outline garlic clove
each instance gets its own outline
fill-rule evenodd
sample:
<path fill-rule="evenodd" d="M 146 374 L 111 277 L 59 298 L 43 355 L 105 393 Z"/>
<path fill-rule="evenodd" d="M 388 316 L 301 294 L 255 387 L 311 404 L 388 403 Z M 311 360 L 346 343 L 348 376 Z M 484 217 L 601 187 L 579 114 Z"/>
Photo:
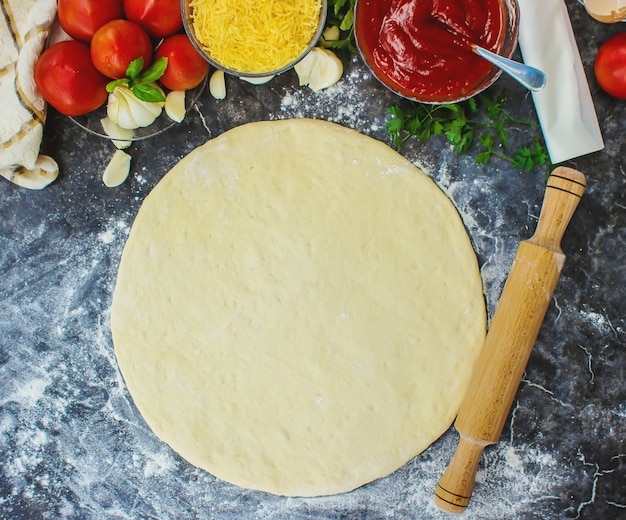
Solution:
<path fill-rule="evenodd" d="M 135 123 L 137 127 L 146 127 L 153 123 L 156 118 L 154 112 L 147 107 L 143 105 L 136 104 L 132 102 L 128 104 L 131 116 Z"/>
<path fill-rule="evenodd" d="M 340 39 L 340 29 L 338 26 L 335 25 L 325 28 L 320 39 L 320 43 L 323 47 L 328 48 L 332 45 L 332 43 Z"/>
<path fill-rule="evenodd" d="M 294 66 L 294 70 L 295 70 L 299 79 L 299 85 L 302 86 L 308 85 L 310 79 L 313 74 L 313 71 L 316 66 L 319 57 L 319 53 L 313 51 L 317 49 L 312 49 L 303 59 Z"/>
<path fill-rule="evenodd" d="M 107 117 L 115 124 L 119 126 L 119 120 L 120 102 L 119 98 L 111 93 L 108 97 L 108 101 L 106 109 Z"/>
<path fill-rule="evenodd" d="M 110 92 L 107 107 L 107 114 L 113 123 L 124 129 L 128 129 L 132 130 L 137 128 L 138 126 L 130 110 L 128 99 L 125 94 L 125 90 L 129 90 L 121 87 L 117 87 L 111 94 Z"/>
<path fill-rule="evenodd" d="M 226 96 L 226 92 L 225 75 L 223 70 L 218 69 L 213 72 L 210 78 L 209 83 L 209 90 L 212 96 L 216 99 L 224 99 Z"/>
<path fill-rule="evenodd" d="M 117 124 L 122 128 L 132 130 L 137 129 L 140 125 L 136 121 L 127 103 L 123 102 L 120 107 Z"/>
<path fill-rule="evenodd" d="M 184 119 L 186 114 L 185 97 L 185 90 L 179 91 L 172 91 L 167 94 L 164 109 L 169 118 L 178 123 L 181 123 Z"/>
<path fill-rule="evenodd" d="M 108 187 L 115 187 L 121 185 L 128 177 L 130 169 L 131 156 L 125 152 L 117 149 L 104 171 L 102 177 L 103 183 Z"/>
<path fill-rule="evenodd" d="M 127 95 L 128 106 L 138 127 L 146 127 L 153 123 L 162 112 L 165 102 L 145 102 L 136 98 L 133 93 L 129 91 L 131 95 Z"/>
<path fill-rule="evenodd" d="M 112 121 L 110 117 L 101 118 L 101 124 L 106 134 L 111 138 L 114 145 L 119 149 L 123 149 L 127 148 L 131 145 L 134 134 L 133 130 L 120 127 L 119 125 Z"/>
<path fill-rule="evenodd" d="M 339 58 L 331 51 L 317 46 L 294 67 L 299 79 L 300 85 L 307 85 L 314 91 L 318 91 L 329 87 L 338 82 L 343 73 L 343 64 Z"/>

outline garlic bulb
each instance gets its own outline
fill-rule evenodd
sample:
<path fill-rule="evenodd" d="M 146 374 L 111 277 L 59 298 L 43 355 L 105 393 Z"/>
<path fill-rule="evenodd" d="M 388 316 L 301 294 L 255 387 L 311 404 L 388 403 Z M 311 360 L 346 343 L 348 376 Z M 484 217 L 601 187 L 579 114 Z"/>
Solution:
<path fill-rule="evenodd" d="M 163 110 L 164 102 L 148 102 L 138 99 L 128 86 L 122 84 L 116 86 L 113 92 L 109 94 L 107 109 L 107 114 L 111 121 L 120 127 L 126 129 L 134 129 L 148 126 L 153 123 Z M 162 90 L 155 84 L 151 84 L 160 90 Z"/>

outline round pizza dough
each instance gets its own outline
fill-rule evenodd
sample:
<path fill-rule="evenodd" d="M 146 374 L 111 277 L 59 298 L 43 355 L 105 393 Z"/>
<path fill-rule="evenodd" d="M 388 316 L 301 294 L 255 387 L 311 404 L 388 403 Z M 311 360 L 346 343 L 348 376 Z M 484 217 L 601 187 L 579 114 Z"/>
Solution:
<path fill-rule="evenodd" d="M 346 492 L 396 470 L 435 441 L 452 424 L 485 336 L 486 314 L 477 260 L 462 222 L 451 202 L 427 176 L 385 144 L 335 124 L 307 119 L 252 123 L 233 129 L 197 148 L 175 166 L 147 197 L 136 218 L 123 253 L 114 294 L 111 319 L 116 356 L 132 398 L 154 432 L 186 460 L 228 482 L 281 495 L 312 496 Z"/>

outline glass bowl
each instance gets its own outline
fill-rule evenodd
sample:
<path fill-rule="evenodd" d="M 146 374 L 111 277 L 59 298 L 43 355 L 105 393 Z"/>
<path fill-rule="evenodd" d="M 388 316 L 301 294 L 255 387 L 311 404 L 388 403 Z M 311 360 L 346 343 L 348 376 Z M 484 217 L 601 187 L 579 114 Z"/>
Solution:
<path fill-rule="evenodd" d="M 374 50 L 370 42 L 379 40 L 379 34 L 372 38 L 372 32 L 375 23 L 363 6 L 373 2 L 379 10 L 385 3 L 390 4 L 390 0 L 357 0 L 355 10 L 355 38 L 357 47 L 364 62 L 371 72 L 382 84 L 395 93 L 410 100 L 428 104 L 454 103 L 462 101 L 472 97 L 489 87 L 501 76 L 502 70 L 494 65 L 488 64 L 486 72 L 476 81 L 467 87 L 445 93 L 430 94 L 423 92 L 415 92 L 400 84 L 386 73 L 377 63 L 373 56 Z M 517 48 L 519 25 L 519 8 L 517 0 L 498 0 L 500 11 L 503 16 L 502 24 L 503 28 L 497 53 L 509 59 Z"/>
<path fill-rule="evenodd" d="M 327 10 L 327 0 L 321 0 L 321 5 L 319 21 L 317 28 L 303 52 L 287 64 L 277 69 L 265 71 L 251 70 L 236 70 L 226 66 L 216 60 L 211 54 L 211 50 L 198 39 L 194 27 L 192 14 L 192 9 L 190 0 L 181 0 L 182 17 L 185 30 L 191 41 L 196 48 L 212 66 L 222 70 L 230 75 L 247 78 L 261 78 L 268 77 L 280 74 L 290 69 L 310 52 L 313 47 L 315 47 L 320 38 L 325 25 Z"/>
<path fill-rule="evenodd" d="M 106 133 L 102 127 L 101 120 L 107 116 L 106 103 L 96 110 L 80 116 L 68 116 L 72 121 L 88 132 L 107 139 L 114 139 Z M 168 117 L 164 109 L 162 112 L 152 124 L 146 127 L 141 127 L 134 130 L 134 134 L 132 138 L 122 140 L 138 141 L 158 135 L 175 125 L 179 124 Z M 193 108 L 206 85 L 207 79 L 206 75 L 199 85 L 194 88 L 187 91 L 185 95 L 186 112 Z"/>

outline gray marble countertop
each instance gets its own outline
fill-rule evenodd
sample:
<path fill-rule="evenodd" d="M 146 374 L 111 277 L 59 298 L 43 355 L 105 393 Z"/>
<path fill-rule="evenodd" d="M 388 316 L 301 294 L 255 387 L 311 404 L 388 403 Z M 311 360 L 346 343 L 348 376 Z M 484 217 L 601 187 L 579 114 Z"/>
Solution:
<path fill-rule="evenodd" d="M 131 177 L 119 188 L 107 189 L 100 177 L 115 148 L 107 140 L 86 133 L 68 119 L 50 110 L 42 149 L 60 163 L 61 176 L 44 191 L 32 192 L 2 181 L 0 213 L 0 461 L 0 519 L 143 519 L 305 519 L 427 519 L 448 518 L 432 504 L 433 489 L 453 454 L 459 436 L 452 428 L 427 450 L 392 474 L 347 494 L 321 498 L 284 498 L 231 486 L 188 464 L 154 436 L 135 408 L 118 371 L 109 329 L 110 305 L 119 259 L 133 219 L 146 195 L 174 164 L 197 146 L 235 126 L 254 120 L 312 117 L 337 122 L 389 143 L 385 128 L 388 107 L 400 100 L 374 81 L 355 57 L 338 86 L 318 94 L 298 86 L 293 70 L 261 87 L 228 78 L 228 98 L 217 102 L 206 91 L 183 123 L 154 138 L 133 143 Z M 567 261 L 499 443 L 485 449 L 472 502 L 463 519 L 626 519 L 626 305 L 624 252 L 626 244 L 626 101 L 611 98 L 600 90 L 591 72 L 598 46 L 611 35 L 626 30 L 626 24 L 603 25 L 592 20 L 576 2 L 567 2 L 607 148 L 567 163 L 586 174 L 589 186 L 562 242 Z M 472 152 L 457 156 L 443 138 L 436 138 L 424 143 L 409 140 L 400 152 L 423 168 L 448 193 L 464 218 L 481 264 L 489 315 L 493 314 L 518 244 L 534 232 L 543 197 L 547 168 L 521 173 L 499 158 L 478 166 Z M 503 76 L 494 87 L 508 91 L 507 105 L 521 116 L 536 120 L 532 98 L 517 85 Z"/>

